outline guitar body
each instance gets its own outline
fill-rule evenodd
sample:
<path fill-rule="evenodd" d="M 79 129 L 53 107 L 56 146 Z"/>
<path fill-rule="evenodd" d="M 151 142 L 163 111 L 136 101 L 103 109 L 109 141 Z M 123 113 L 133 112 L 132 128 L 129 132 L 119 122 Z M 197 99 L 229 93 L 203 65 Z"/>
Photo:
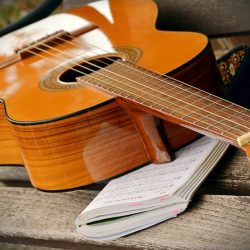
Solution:
<path fill-rule="evenodd" d="M 218 94 L 219 80 L 215 65 L 215 60 L 205 36 L 197 33 L 157 31 L 154 26 L 157 15 L 157 9 L 155 4 L 148 0 L 111 0 L 96 3 L 92 5 L 73 10 L 69 13 L 78 17 L 75 22 L 65 21 L 66 15 L 58 15 L 54 19 L 42 20 L 32 29 L 27 27 L 1 38 L 0 65 L 0 165 L 25 165 L 33 185 L 39 189 L 50 190 L 61 190 L 83 186 L 109 178 L 133 169 L 151 161 L 164 162 L 167 158 L 170 149 L 174 150 L 189 142 L 198 136 L 196 132 L 157 119 L 155 125 L 148 116 L 135 110 L 129 110 L 113 97 L 93 88 L 76 84 L 67 78 L 68 69 L 90 58 L 98 58 L 102 56 L 118 56 L 151 70 L 161 74 L 168 74 L 192 85 L 212 93 Z M 51 42 L 49 47 L 39 53 L 31 53 L 22 47 L 28 43 L 39 41 L 48 33 L 47 27 L 52 27 L 54 23 L 58 23 L 53 32 L 63 29 L 70 23 L 69 32 L 74 35 L 75 39 L 60 44 Z M 66 16 L 71 20 L 72 16 Z"/>

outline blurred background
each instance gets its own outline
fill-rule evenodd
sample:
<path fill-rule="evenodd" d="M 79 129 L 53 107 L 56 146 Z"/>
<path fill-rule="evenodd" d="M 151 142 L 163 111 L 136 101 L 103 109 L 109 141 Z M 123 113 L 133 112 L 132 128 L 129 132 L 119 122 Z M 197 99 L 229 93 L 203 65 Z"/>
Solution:
<path fill-rule="evenodd" d="M 0 28 L 2 28 L 11 23 L 12 23 L 26 15 L 26 14 L 37 6 L 43 1 L 41 0 L 0 0 Z"/>
<path fill-rule="evenodd" d="M 0 29 L 16 21 L 25 16 L 31 11 L 38 6 L 44 1 L 42 0 L 0 0 Z M 53 12 L 59 12 L 63 10 L 62 5 L 61 5 Z"/>

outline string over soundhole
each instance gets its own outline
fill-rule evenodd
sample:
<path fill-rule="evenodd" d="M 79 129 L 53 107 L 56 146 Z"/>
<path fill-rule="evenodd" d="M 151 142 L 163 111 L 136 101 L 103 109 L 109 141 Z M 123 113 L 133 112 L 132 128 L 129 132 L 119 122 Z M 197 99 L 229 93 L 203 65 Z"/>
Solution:
<path fill-rule="evenodd" d="M 63 91 L 78 88 L 82 85 L 77 82 L 77 78 L 85 76 L 102 69 L 112 64 L 122 57 L 117 54 L 111 55 L 99 57 L 95 57 L 87 60 L 83 58 L 78 58 L 67 62 L 51 71 L 50 74 L 40 81 L 39 85 L 41 89 L 49 91 Z"/>
<path fill-rule="evenodd" d="M 64 72 L 59 78 L 60 81 L 65 83 L 69 83 L 76 82 L 78 77 L 81 77 L 97 71 L 102 69 L 112 64 L 117 60 L 120 58 L 118 57 L 100 57 L 102 58 L 98 58 L 91 60 L 85 61 L 81 63 L 77 64 Z"/>
<path fill-rule="evenodd" d="M 117 52 L 115 53 L 110 53 L 88 58 L 84 57 L 78 57 L 65 63 L 54 69 L 39 82 L 40 88 L 47 91 L 62 91 L 79 88 L 82 85 L 77 82 L 76 78 L 83 76 L 97 70 L 97 69 L 106 67 L 110 65 L 119 59 L 121 59 L 124 61 L 129 61 L 135 63 L 142 57 L 142 52 L 139 48 L 133 47 L 117 47 L 113 49 Z"/>

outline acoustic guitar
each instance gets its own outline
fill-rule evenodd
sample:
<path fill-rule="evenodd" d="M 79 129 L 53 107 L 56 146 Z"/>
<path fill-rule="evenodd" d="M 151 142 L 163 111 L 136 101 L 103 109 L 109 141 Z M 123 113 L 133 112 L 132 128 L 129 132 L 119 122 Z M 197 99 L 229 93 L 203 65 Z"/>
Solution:
<path fill-rule="evenodd" d="M 55 15 L 4 36 L 0 38 L 0 165 L 25 165 L 33 186 L 45 190 L 63 190 L 83 186 L 115 176 L 143 165 L 149 162 L 162 163 L 172 160 L 174 150 L 188 143 L 202 133 L 228 142 L 243 149 L 250 158 L 250 111 L 218 97 L 220 81 L 211 49 L 207 37 L 201 34 L 189 32 L 170 32 L 156 30 L 154 26 L 157 15 L 157 9 L 155 3 L 149 0 L 112 0 L 93 3 L 65 14 Z"/>

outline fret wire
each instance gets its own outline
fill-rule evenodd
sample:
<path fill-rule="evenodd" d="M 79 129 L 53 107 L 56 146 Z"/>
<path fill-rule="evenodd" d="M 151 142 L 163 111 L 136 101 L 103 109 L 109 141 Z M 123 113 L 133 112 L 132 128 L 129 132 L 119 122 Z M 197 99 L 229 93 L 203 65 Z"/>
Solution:
<path fill-rule="evenodd" d="M 49 54 L 55 55 L 46 51 L 44 52 L 47 52 Z M 36 48 L 42 50 L 43 51 L 45 51 L 39 48 Z M 119 77 L 123 77 L 125 76 L 121 76 Z M 144 86 L 147 87 L 149 86 Z M 111 73 L 113 73 L 112 71 Z M 81 64 L 81 66 L 82 66 L 82 65 Z M 88 68 L 88 70 L 89 70 L 89 69 Z M 129 80 L 130 80 L 130 79 L 129 78 Z"/>
<path fill-rule="evenodd" d="M 229 131 L 224 131 L 219 135 L 223 136 L 228 137 L 226 138 L 231 137 L 229 136 L 233 133 Z M 239 136 L 241 136 L 240 134 Z M 237 140 L 237 139 L 236 138 L 236 140 Z"/>
<path fill-rule="evenodd" d="M 214 96 L 211 97 L 219 99 L 217 102 L 221 101 L 226 102 L 226 101 L 221 99 Z M 227 118 L 222 117 L 218 115 L 220 117 L 224 119 L 225 120 L 227 120 Z M 219 105 L 223 107 L 227 107 L 229 106 L 225 106 L 220 104 Z M 244 127 L 248 129 L 249 129 L 249 128 L 243 125 L 241 126 Z M 206 98 L 207 100 L 212 101 L 210 99 Z M 230 103 L 230 106 L 233 104 L 228 102 L 229 105 Z M 197 94 L 195 93 L 191 93 L 195 95 Z M 197 91 L 203 91 L 201 90 L 197 89 L 199 90 Z M 211 102 L 216 103 L 214 101 Z M 200 98 L 203 99 L 205 98 Z M 234 103 L 233 105 L 235 105 Z M 239 112 L 238 113 L 239 115 Z"/>
<path fill-rule="evenodd" d="M 53 53 L 51 53 L 40 48 L 37 48 L 40 49 L 41 51 L 43 51 L 51 55 L 56 56 Z M 122 75 L 118 75 L 119 77 L 124 77 Z M 83 65 L 79 65 L 82 66 L 83 68 L 86 68 L 86 67 L 84 67 Z M 144 84 L 143 87 L 149 87 L 144 85 Z M 111 78 L 112 80 L 115 80 Z M 100 73 L 98 72 L 98 74 Z M 108 73 L 110 73 L 109 71 Z M 112 74 L 113 72 L 111 72 Z M 130 81 L 130 79 L 128 79 Z M 96 72 L 97 73 L 97 71 Z M 58 56 L 57 56 L 58 57 Z M 61 59 L 61 58 L 60 58 Z M 110 78 L 110 77 L 109 77 Z M 134 88 L 134 87 L 133 87 Z M 110 90 L 109 91 L 110 91 Z M 112 92 L 112 91 L 111 91 Z M 164 94 L 164 93 L 163 94 Z M 240 132 L 241 132 L 241 131 Z"/>
<path fill-rule="evenodd" d="M 234 118 L 238 119 L 238 117 L 233 114 L 227 118 Z M 249 122 L 246 123 L 249 124 Z M 236 120 L 235 122 L 237 122 Z"/>
<path fill-rule="evenodd" d="M 222 132 L 222 135 L 226 134 L 224 133 L 230 132 L 230 131 L 235 129 L 235 127 L 233 128 L 231 128 Z M 237 126 L 236 125 L 236 127 L 237 127 Z"/>
<path fill-rule="evenodd" d="M 177 106 L 178 108 L 177 110 L 176 108 L 174 112 L 176 113 L 183 114 L 179 112 L 180 109 L 178 105 L 176 105 L 176 103 L 171 102 L 173 101 L 166 100 L 166 97 L 165 99 L 160 102 L 166 102 L 166 101 L 170 102 L 172 106 Z M 148 99 L 139 103 L 143 104 L 147 101 L 149 100 L 152 101 L 151 99 Z M 103 77 L 98 76 L 100 77 L 98 78 L 103 80 Z M 141 95 L 144 99 L 145 97 L 146 96 L 141 94 Z M 185 107 L 183 108 L 189 111 L 189 109 L 188 109 Z M 174 108 L 172 107 L 171 107 L 172 109 Z M 135 94 L 137 94 L 136 92 Z M 153 107 L 152 105 L 151 107 Z M 168 106 L 167 108 L 169 108 Z"/>
<path fill-rule="evenodd" d="M 196 122 L 191 122 L 196 125 L 202 126 L 207 129 L 216 130 L 218 130 L 219 127 L 214 125 L 218 124 L 216 122 L 211 125 L 210 120 L 212 120 L 214 121 L 213 117 L 207 117 L 204 119 L 199 119 L 194 121 Z M 232 128 L 230 124 L 228 123 L 224 124 L 222 124 L 222 128 L 220 130 L 222 130 L 224 131 L 220 133 L 221 135 L 225 134 L 225 133 L 224 129 L 222 129 L 223 127 L 228 127 L 227 131 L 232 130 Z M 185 119 L 185 120 L 190 121 L 196 119 L 194 116 L 187 116 Z M 235 132 L 231 132 L 231 134 L 237 134 L 239 137 L 241 134 L 239 134 L 239 129 L 237 129 L 234 127 Z M 249 130 L 246 129 L 244 130 L 240 129 L 243 134 L 243 130 L 245 133 L 249 131 Z M 210 123 L 207 123 L 207 119 L 208 121 Z M 194 115 L 193 112 L 192 115 Z M 196 116 L 198 115 L 196 114 L 195 114 Z M 208 124 L 210 125 L 207 125 Z"/>
<path fill-rule="evenodd" d="M 48 46 L 49 48 L 59 51 L 61 51 L 57 49 L 50 46 Z M 173 88 L 174 90 L 174 85 Z M 174 105 L 176 106 L 175 103 Z M 121 76 L 120 74 L 119 76 Z M 64 54 L 65 54 L 65 53 L 64 52 Z M 129 78 L 129 80 L 130 80 L 130 79 Z M 183 90 L 182 91 L 183 93 Z M 165 97 L 166 99 L 166 96 Z M 143 103 L 142 102 L 142 104 L 143 104 Z"/>
<path fill-rule="evenodd" d="M 231 112 L 229 113 L 227 112 L 229 108 L 235 106 L 232 102 L 229 106 L 226 106 L 220 110 L 218 110 L 221 114 L 221 112 L 227 115 L 230 115 L 226 118 L 230 119 L 228 118 L 236 118 L 236 120 L 239 119 L 239 117 L 235 115 L 239 115 L 236 113 L 236 114 Z M 249 127 L 250 123 L 249 121 L 248 123 L 247 121 L 243 121 L 245 122 L 246 125 L 246 123 L 247 122 L 247 123 Z M 213 106 L 213 105 L 214 104 L 210 105 Z M 236 122 L 238 121 L 234 121 Z M 240 122 L 239 120 L 238 122 Z"/>
<path fill-rule="evenodd" d="M 151 99 L 152 95 L 153 94 L 146 92 L 145 91 L 146 95 L 144 93 L 143 95 L 140 89 L 138 92 L 133 91 L 132 93 L 138 95 L 140 97 L 144 98 L 145 100 L 139 103 L 142 104 L 143 104 L 148 101 L 155 101 Z M 161 98 L 160 102 L 166 102 L 170 103 L 171 106 L 176 106 L 178 108 L 180 107 L 173 102 L 175 99 L 173 97 L 169 96 L 164 96 L 164 99 Z M 100 79 L 105 82 L 105 75 L 101 75 L 103 76 L 98 76 L 98 79 Z M 131 86 L 125 84 L 126 89 L 127 88 L 131 88 Z M 132 85 L 133 90 L 134 89 L 134 88 Z M 153 96 L 153 98 L 155 98 L 155 96 Z M 173 99 L 172 101 L 169 99 Z M 123 81 L 122 84 L 124 85 Z M 148 97 L 146 96 L 151 96 L 149 97 L 151 98 Z M 115 87 L 117 87 L 116 85 Z M 163 93 L 162 95 L 164 95 Z M 158 102 L 157 104 L 159 104 Z M 168 108 L 170 108 L 169 106 Z"/>
<path fill-rule="evenodd" d="M 88 44 L 93 47 L 98 49 L 99 50 L 103 52 L 109 53 L 110 52 L 102 48 L 100 48 L 95 45 L 85 41 Z M 169 76 L 162 75 L 164 78 L 169 79 L 173 79 L 175 81 L 186 85 L 186 84 L 180 81 Z M 58 38 L 65 41 L 66 42 L 72 43 L 72 44 L 77 46 L 81 48 L 79 44 L 73 43 L 61 38 Z M 241 112 L 237 111 L 238 113 L 242 114 L 247 117 L 250 117 L 250 116 Z M 75 38 L 75 37 L 69 34 L 67 34 L 67 36 L 73 39 Z M 136 70 L 137 70 L 132 67 L 128 67 L 126 64 L 125 66 L 131 69 Z M 105 57 L 109 60 L 114 61 L 111 58 Z M 210 96 L 215 96 L 209 93 L 207 94 Z M 152 75 L 147 74 L 147 76 L 153 77 L 152 76 Z M 245 108 L 240 106 L 237 105 L 237 106 L 242 108 L 243 109 Z M 201 90 L 202 92 L 206 93 L 206 92 Z M 165 81 L 161 79 L 161 81 L 162 81 L 166 82 Z M 98 55 L 95 51 L 94 53 Z M 192 86 L 192 87 L 196 89 L 198 88 L 196 88 Z M 224 100 L 222 99 L 218 97 L 219 99 Z M 199 90 L 201 89 L 199 89 L 197 89 Z M 223 106 L 222 104 L 221 106 Z M 247 110 L 246 108 L 245 110 Z"/>
<path fill-rule="evenodd" d="M 153 104 L 155 105 L 151 105 L 148 107 L 154 108 L 154 106 L 158 106 L 163 104 L 158 102 L 156 103 Z M 166 108 L 164 105 L 161 109 L 162 111 L 165 110 L 166 110 Z M 216 131 L 220 130 L 219 131 L 222 135 L 223 131 L 222 133 L 221 131 L 218 127 Z M 237 136 L 240 136 L 241 134 L 242 133 L 239 134 L 238 132 Z M 234 133 L 230 133 L 235 135 L 237 134 Z M 206 124 L 207 126 L 207 123 L 203 123 Z M 213 132 L 214 130 L 215 129 L 212 130 Z M 211 129 L 209 130 L 211 131 Z"/>
<path fill-rule="evenodd" d="M 180 107 L 182 108 L 173 111 L 168 114 L 172 115 L 174 113 L 180 113 L 179 111 L 187 108 L 183 107 Z M 214 103 L 210 103 L 210 104 L 205 106 L 204 108 L 206 108 L 218 102 L 219 101 L 221 100 L 218 100 L 218 101 Z M 183 102 L 185 100 L 190 98 L 192 97 L 188 96 L 187 97 L 182 99 Z M 198 98 L 198 100 L 192 103 L 193 104 L 198 102 L 200 101 Z M 201 120 L 197 120 L 195 123 L 194 121 L 194 125 L 197 121 L 199 121 Z M 189 116 L 193 114 L 191 113 L 190 113 Z M 174 95 L 175 98 L 177 95 Z M 177 103 L 179 102 L 181 101 L 177 101 Z M 150 83 L 150 82 L 151 81 L 147 82 Z M 180 91 L 183 92 L 185 91 Z M 205 117 L 204 115 L 204 117 L 203 120 Z M 228 108 L 227 106 L 226 108 Z M 208 127 L 210 127 L 209 125 Z M 192 95 L 193 97 L 193 94 Z M 176 105 L 176 102 L 175 103 Z"/>
<path fill-rule="evenodd" d="M 174 96 L 174 98 L 178 98 L 177 96 L 182 94 L 186 92 L 186 90 L 182 89 L 180 90 L 182 91 L 176 92 L 176 87 L 172 85 L 172 87 L 170 84 L 170 87 L 173 88 L 169 91 L 169 89 L 168 90 L 168 95 L 172 92 L 170 92 L 171 91 L 175 93 L 171 96 Z M 190 93 L 190 95 L 185 95 L 187 96 L 181 99 L 177 99 L 177 101 L 175 101 L 175 104 L 178 104 L 178 102 L 182 102 L 187 100 L 188 99 L 192 98 L 192 96 L 189 96 L 194 94 Z M 155 83 L 155 79 L 152 85 L 149 86 L 155 86 L 160 87 L 155 90 L 159 91 L 164 88 L 164 90 L 166 90 L 165 86 L 160 85 L 160 86 Z M 148 82 L 147 80 L 147 83 L 151 83 L 150 79 Z M 141 80 L 144 80 L 140 76 L 139 81 L 140 79 L 141 78 Z M 168 83 L 168 89 L 169 88 L 169 85 Z M 124 73 L 126 73 L 125 71 Z M 137 80 L 138 82 L 138 79 Z"/>
<path fill-rule="evenodd" d="M 215 102 L 218 102 L 223 100 L 219 98 L 218 98 L 214 96 L 212 97 L 215 98 L 220 99 Z M 221 106 L 225 108 L 229 108 L 230 107 L 219 104 Z M 203 91 L 198 89 L 198 92 L 202 92 Z M 196 95 L 196 93 L 191 93 L 192 95 Z M 225 120 L 226 120 L 228 119 L 224 119 L 226 118 L 219 116 Z M 203 99 L 205 98 L 202 98 L 200 95 L 199 98 Z M 207 100 L 212 101 L 210 99 L 206 98 Z M 185 87 L 188 86 L 189 88 L 189 85 L 185 85 Z M 182 100 L 177 101 L 180 102 L 180 101 L 183 102 L 183 100 Z M 233 104 L 229 103 L 230 105 L 228 106 L 230 106 Z M 245 127 L 243 124 L 242 127 Z M 211 105 L 213 104 L 209 104 L 209 106 Z M 199 101 L 198 99 L 197 103 Z M 174 110 L 173 112 L 175 112 Z M 214 102 L 213 103 L 214 105 Z"/>
<path fill-rule="evenodd" d="M 192 102 L 192 104 L 196 104 L 201 101 L 205 101 L 202 99 L 198 99 L 194 102 Z M 210 104 L 205 106 L 205 107 L 202 108 L 205 109 L 211 105 L 215 103 L 210 103 Z M 187 116 L 193 115 L 191 114 L 193 113 L 189 114 L 185 116 L 182 117 L 183 119 Z M 205 118 L 206 118 L 206 116 L 202 117 Z M 183 108 L 184 107 L 180 108 L 183 109 Z M 210 115 L 209 113 L 208 117 Z M 199 121 L 199 120 L 198 119 L 198 121 Z"/>
<path fill-rule="evenodd" d="M 173 98 L 173 95 L 167 95 L 167 96 L 163 93 L 160 92 L 160 96 L 161 95 L 163 95 L 164 99 L 163 101 L 169 100 L 168 101 L 169 103 L 170 101 L 170 105 L 173 106 L 173 105 L 178 107 L 179 109 L 179 107 L 176 103 L 176 99 L 173 99 L 177 97 L 176 96 L 175 94 Z M 143 97 L 146 98 L 144 97 L 149 96 L 148 98 L 150 99 L 150 97 L 151 93 L 147 93 L 146 91 L 146 96 L 144 93 Z M 157 90 L 153 89 L 153 91 L 157 92 L 159 91 L 159 87 Z M 147 90 L 148 86 L 146 85 L 142 85 L 142 87 L 146 87 Z M 114 69 L 116 69 L 116 67 L 111 68 Z M 138 78 L 136 78 L 136 81 L 138 81 Z M 174 87 L 172 87 L 171 92 L 173 88 L 174 91 Z M 172 100 L 171 102 L 170 100 L 171 98 Z M 142 104 L 145 102 L 140 103 Z M 155 96 L 152 97 L 155 98 Z M 159 93 L 157 93 L 158 94 L 159 96 Z M 120 71 L 119 73 L 121 73 Z M 126 73 L 125 71 L 124 73 Z M 169 91 L 168 92 L 169 94 Z"/>
<path fill-rule="evenodd" d="M 229 118 L 233 118 L 234 120 L 234 121 L 238 122 L 241 121 L 242 122 L 238 115 L 238 113 L 234 112 L 236 113 L 231 114 L 229 117 Z M 250 126 L 250 120 L 244 120 L 243 122 L 248 126 Z M 239 108 L 237 105 L 236 107 L 233 103 L 233 105 L 235 109 Z M 242 110 L 241 114 L 243 112 Z"/>
<path fill-rule="evenodd" d="M 234 113 L 233 115 L 231 112 L 229 116 L 227 116 L 227 119 L 230 119 L 229 122 L 233 123 L 237 122 L 238 124 L 236 126 L 238 129 L 241 125 L 241 127 L 245 127 L 241 124 L 240 125 L 241 120 L 240 122 L 241 118 L 240 120 L 239 117 L 235 116 L 238 114 L 236 112 L 236 114 Z M 224 113 L 224 115 L 228 113 L 225 112 L 225 109 L 231 108 L 229 107 L 234 105 L 232 104 L 228 106 L 227 106 L 220 110 L 219 109 L 219 113 Z M 211 127 L 221 123 L 221 121 L 217 121 L 216 123 L 211 125 Z M 205 119 L 205 117 L 204 117 L 199 120 L 201 120 Z M 217 103 L 214 103 L 210 106 L 212 106 Z M 209 116 L 213 115 L 211 114 L 209 115 L 207 116 Z M 236 118 L 234 119 L 232 121 L 232 118 Z M 245 125 L 248 123 L 243 124 Z M 209 106 L 205 107 L 206 108 Z"/>
<path fill-rule="evenodd" d="M 243 134 L 239 131 L 240 134 L 230 133 L 231 132 L 227 133 L 231 135 L 230 137 L 228 134 L 227 138 L 234 139 L 239 138 L 237 137 Z M 215 133 L 221 135 L 223 133 L 220 128 L 216 128 L 217 131 L 219 131 L 219 132 L 215 132 L 215 129 L 208 129 L 210 132 Z M 160 103 L 154 103 L 154 105 L 152 106 L 147 106 L 149 107 L 153 109 L 155 108 L 153 106 L 156 104 L 156 105 L 160 105 L 161 107 L 161 104 Z M 163 105 L 161 109 L 154 109 L 157 111 L 159 110 L 164 111 L 164 109 L 166 109 L 165 105 L 164 107 Z M 139 100 L 135 98 L 134 101 L 135 101 L 140 104 L 140 101 Z M 105 90 L 106 86 L 105 88 L 102 84 L 101 87 L 101 88 Z M 171 116 L 174 117 L 178 119 L 180 119 L 180 118 L 176 116 Z M 197 127 L 203 128 L 202 127 L 202 126 L 197 125 Z M 91 81 L 88 82 L 91 84 Z M 207 126 L 207 123 L 203 123 L 206 124 Z M 141 98 L 141 96 L 138 97 Z M 193 122 L 188 122 L 191 123 Z M 232 136 L 233 134 L 233 138 Z M 94 84 L 95 86 L 95 83 Z"/>
<path fill-rule="evenodd" d="M 235 114 L 231 115 L 227 118 L 232 118 L 232 117 L 236 115 L 233 115 Z M 222 121 L 217 121 L 216 125 L 217 124 L 220 124 L 221 122 Z M 243 128 L 243 125 L 241 124 L 236 125 L 238 128 L 238 126 L 242 126 Z M 224 107 L 224 109 L 225 109 L 225 108 Z M 222 111 L 223 113 L 223 110 Z M 202 117 L 202 119 L 203 119 L 203 118 Z"/>
<path fill-rule="evenodd" d="M 208 100 L 213 102 L 203 107 L 205 109 L 210 106 L 214 108 L 216 111 L 212 111 L 215 113 L 217 112 L 221 112 L 221 109 L 216 108 L 219 106 L 223 107 L 223 110 L 227 110 L 223 112 L 226 114 L 228 114 L 232 115 L 232 113 L 228 113 L 231 111 L 229 110 L 234 110 L 230 107 L 234 106 L 236 107 L 238 106 L 232 103 L 228 102 L 229 105 L 226 106 L 222 104 L 220 104 L 220 101 L 226 102 L 225 100 L 218 98 L 217 98 L 218 100 L 216 102 L 212 100 L 209 99 L 211 98 L 206 98 L 199 96 L 200 100 L 199 99 L 195 102 L 192 103 L 196 103 L 203 100 Z M 235 116 L 238 114 L 240 114 L 244 116 L 248 116 L 246 114 L 237 111 L 237 112 L 234 113 L 234 117 Z M 196 93 L 193 93 L 193 97 L 194 95 L 198 96 L 197 95 Z M 198 91 L 201 93 L 202 93 L 202 90 Z M 240 119 L 241 120 L 240 116 L 238 119 L 238 120 Z M 217 105 L 214 107 L 213 106 L 213 105 Z M 245 118 L 243 121 L 245 122 Z M 244 125 L 241 126 L 245 127 Z M 225 120 L 227 120 L 226 118 Z"/>
<path fill-rule="evenodd" d="M 50 61 L 54 63 L 58 63 L 56 62 L 55 61 L 48 58 L 40 54 L 36 53 L 31 50 L 26 50 L 33 54 L 41 57 Z M 78 70 L 74 70 L 76 69 L 66 66 L 65 66 L 66 68 L 71 69 L 79 73 L 84 73 Z M 37 47 L 37 49 L 42 51 L 51 55 L 53 53 L 49 53 L 45 50 L 41 49 Z M 110 90 L 107 88 L 108 91 L 112 92 L 113 88 Z M 98 78 L 93 78 L 99 80 L 101 79 Z M 138 95 L 139 99 L 141 96 Z M 98 85 L 99 84 L 94 84 L 97 85 L 98 87 Z M 103 86 L 99 86 L 100 88 L 101 87 Z M 174 117 L 177 118 L 178 120 L 178 117 Z M 134 99 L 135 101 L 137 100 L 135 99 Z M 132 97 L 131 99 L 133 100 Z M 133 92 L 132 94 L 134 94 Z"/>
<path fill-rule="evenodd" d="M 233 122 L 229 122 L 229 121 L 223 124 L 220 125 L 225 128 L 222 130 L 230 131 L 231 129 L 231 132 L 237 133 L 237 131 L 241 130 L 243 132 L 244 130 L 244 133 L 248 133 L 249 131 L 248 129 L 244 129 L 240 124 L 235 126 L 232 126 Z M 218 122 L 214 122 L 216 123 L 211 124 L 208 126 L 206 126 L 206 129 L 212 129 L 219 126 Z M 204 119 L 200 122 L 204 122 L 207 120 L 205 119 Z M 208 117 L 212 119 L 214 117 Z M 198 122 L 194 123 L 197 124 L 198 124 Z"/>
<path fill-rule="evenodd" d="M 222 126 L 224 125 L 228 125 L 229 127 L 231 122 L 231 124 L 235 124 L 235 121 L 223 121 L 225 122 L 224 124 L 219 121 L 216 121 L 216 122 L 208 126 L 206 126 L 206 129 L 208 129 L 216 126 L 217 125 L 221 124 Z M 192 124 L 196 124 L 205 120 L 209 118 L 213 120 L 215 120 L 215 117 L 214 119 L 210 117 L 215 115 L 215 112 L 214 114 L 210 114 L 206 116 L 201 117 L 203 118 L 198 119 Z M 235 129 L 238 130 L 240 129 L 241 131 L 243 128 L 243 131 L 248 132 L 249 130 L 245 128 L 245 127 L 241 125 L 243 124 L 238 124 L 232 128 L 231 126 L 229 130 L 227 130 L 227 131 Z M 183 119 L 188 119 L 186 118 L 194 116 L 198 113 L 191 113 L 187 115 L 180 117 Z"/>
<path fill-rule="evenodd" d="M 95 46 L 90 44 L 91 43 L 87 43 L 94 47 L 98 48 L 98 50 L 99 50 L 106 51 Z M 71 44 L 76 45 L 82 49 L 79 45 L 75 43 L 71 43 Z M 236 111 L 239 113 L 244 114 L 242 115 L 246 116 L 248 115 L 241 113 L 243 112 L 240 112 Z M 64 42 L 68 42 L 68 41 L 64 39 L 60 39 L 64 41 Z M 108 58 L 106 59 L 110 60 L 112 59 Z M 97 54 L 96 51 L 95 54 Z M 179 80 L 174 80 L 177 81 Z M 224 105 L 219 105 L 222 106 Z M 74 38 L 73 36 L 72 38 Z M 187 84 L 186 86 L 188 86 Z M 201 92 L 200 90 L 199 92 Z M 197 95 L 196 93 L 195 95 Z M 131 70 L 131 67 L 130 68 Z"/>
<path fill-rule="evenodd" d="M 163 100 L 161 100 L 161 104 L 163 102 L 167 102 L 165 101 L 170 102 L 171 105 L 173 106 L 174 105 L 178 107 L 179 108 L 179 106 L 175 105 L 177 104 L 169 101 L 169 98 L 167 101 L 166 98 Z M 147 100 L 154 101 L 150 99 L 146 99 L 146 100 L 141 102 L 142 105 L 144 102 L 149 101 Z M 100 77 L 98 78 L 103 80 L 103 77 L 98 76 Z M 147 96 L 144 95 L 140 95 L 145 98 Z M 150 106 L 153 107 L 153 105 Z M 179 109 L 176 110 L 177 112 L 178 110 Z M 157 104 L 159 104 L 158 102 Z M 168 106 L 167 108 L 169 108 Z M 185 109 L 187 109 L 186 107 Z"/>
<path fill-rule="evenodd" d="M 204 108 L 208 108 L 217 103 L 216 101 L 215 103 L 211 103 L 211 104 L 205 106 Z M 202 121 L 202 120 L 207 118 L 207 117 L 203 117 L 199 120 L 197 120 L 197 122 Z M 212 115 L 215 113 L 217 113 L 215 112 L 210 114 L 209 113 L 208 117 Z M 224 109 L 226 108 L 228 107 L 224 107 Z M 221 112 L 221 110 L 219 110 L 219 112 Z M 218 111 L 218 110 L 216 108 L 217 112 Z M 231 105 L 230 104 L 230 106 L 231 106 Z M 237 124 L 237 126 L 238 126 L 238 125 Z"/>

